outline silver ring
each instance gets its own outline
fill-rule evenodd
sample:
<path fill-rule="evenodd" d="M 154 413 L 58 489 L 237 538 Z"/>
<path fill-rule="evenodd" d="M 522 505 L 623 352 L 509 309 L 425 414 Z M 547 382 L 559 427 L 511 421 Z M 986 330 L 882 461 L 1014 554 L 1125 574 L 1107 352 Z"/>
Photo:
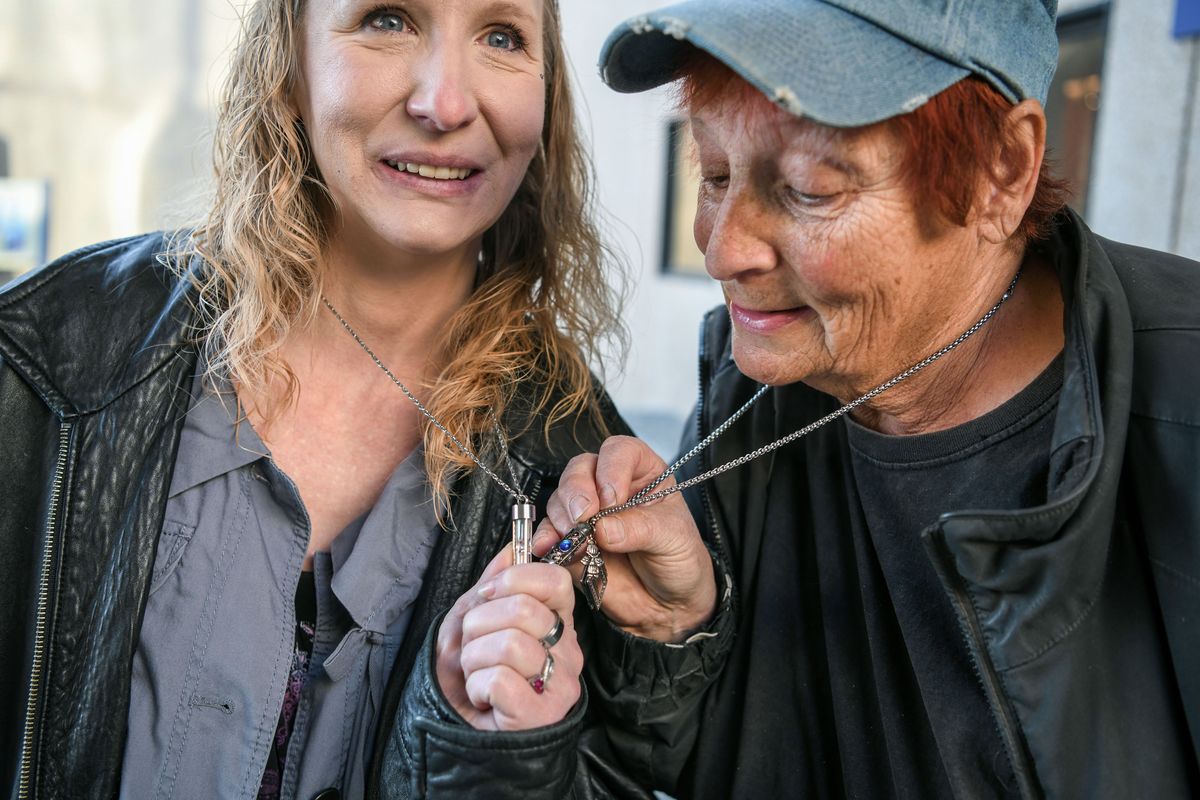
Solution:
<path fill-rule="evenodd" d="M 554 610 L 555 621 L 550 631 L 539 640 L 544 648 L 548 650 L 556 644 L 560 640 L 565 628 L 564 622 L 558 612 Z"/>
<path fill-rule="evenodd" d="M 551 652 L 547 649 L 545 653 L 545 659 L 540 674 L 528 680 L 531 686 L 537 694 L 543 694 L 554 671 L 555 661 Z"/>

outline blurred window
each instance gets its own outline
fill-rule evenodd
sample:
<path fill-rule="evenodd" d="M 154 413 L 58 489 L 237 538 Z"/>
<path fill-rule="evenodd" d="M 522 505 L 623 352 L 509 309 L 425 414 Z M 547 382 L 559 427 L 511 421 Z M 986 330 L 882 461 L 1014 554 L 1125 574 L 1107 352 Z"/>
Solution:
<path fill-rule="evenodd" d="M 664 272 L 683 275 L 706 276 L 704 258 L 694 240 L 693 225 L 697 204 L 699 173 L 689 126 L 687 120 L 673 120 L 668 125 L 668 156 L 665 206 L 662 263 Z"/>
<path fill-rule="evenodd" d="M 49 186 L 46 181 L 17 179 L 0 177 L 0 285 L 29 270 L 41 265 L 46 259 L 48 225 L 49 221 Z"/>
<path fill-rule="evenodd" d="M 1097 117 L 1101 101 L 1102 71 L 1108 13 L 1107 4 L 1095 8 L 1061 17 L 1058 24 L 1060 48 L 1058 69 L 1049 91 L 1046 110 L 1048 125 L 1047 137 L 1051 159 L 1058 175 L 1068 180 L 1072 189 L 1071 204 L 1081 215 L 1085 214 Z"/>

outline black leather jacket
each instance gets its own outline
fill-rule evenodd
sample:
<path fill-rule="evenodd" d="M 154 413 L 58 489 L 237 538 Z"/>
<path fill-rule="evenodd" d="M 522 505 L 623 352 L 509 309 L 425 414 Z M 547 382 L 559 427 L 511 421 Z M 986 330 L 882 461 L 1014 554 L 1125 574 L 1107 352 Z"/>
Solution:
<path fill-rule="evenodd" d="M 945 635 L 964 636 L 1024 798 L 1196 797 L 1200 751 L 1200 263 L 1103 240 L 1069 212 L 1061 217 L 1048 249 L 1058 264 L 1066 307 L 1063 385 L 1054 427 L 1052 462 L 1066 471 L 1053 475 L 1047 505 L 1022 511 L 975 513 L 950 508 L 920 536 L 962 628 Z M 758 542 L 771 531 L 801 531 L 796 522 L 749 513 L 766 505 L 773 460 L 766 458 L 714 480 L 692 512 L 708 522 L 708 537 L 734 573 L 738 626 L 744 628 L 754 595 Z M 736 796 L 737 766 L 727 754 L 781 746 L 769 741 L 736 741 L 741 699 L 746 691 L 769 691 L 769 687 L 748 686 L 741 654 L 755 642 L 741 638 L 706 701 L 698 748 L 681 779 L 680 797 L 723 799 Z M 747 400 L 757 386 L 738 372 L 729 351 L 729 321 L 724 309 L 714 309 L 704 324 L 701 348 L 701 398 L 693 442 Z M 798 384 L 765 397 L 704 456 L 704 463 L 720 463 L 791 431 L 778 429 L 774 402 L 796 403 L 814 421 L 837 407 L 833 399 Z M 829 425 L 775 456 L 820 462 L 821 454 L 846 447 L 844 426 Z M 954 786 L 956 797 L 992 796 L 980 775 L 975 786 Z M 812 502 L 846 502 L 837 496 Z"/>
<path fill-rule="evenodd" d="M 189 321 L 188 286 L 155 260 L 164 240 L 156 234 L 92 246 L 53 263 L 0 293 L 0 654 L 0 797 L 108 798 L 118 793 L 133 659 L 197 355 L 185 336 Z M 597 721 L 585 698 L 559 725 L 522 733 L 486 734 L 467 727 L 435 688 L 420 650 L 442 614 L 469 587 L 508 537 L 510 501 L 481 474 L 456 485 L 454 528 L 439 539 L 385 695 L 372 763 L 369 795 L 492 798 L 646 796 L 618 767 L 606 730 L 618 717 Z M 510 448 L 525 493 L 544 501 L 571 454 L 600 445 L 599 434 L 584 424 L 559 426 L 548 445 L 533 421 Z M 607 423 L 616 433 L 628 430 L 605 398 Z M 414 676 L 400 726 L 395 725 L 409 672 Z M 630 748 L 642 746 L 637 733 L 620 737 Z"/>

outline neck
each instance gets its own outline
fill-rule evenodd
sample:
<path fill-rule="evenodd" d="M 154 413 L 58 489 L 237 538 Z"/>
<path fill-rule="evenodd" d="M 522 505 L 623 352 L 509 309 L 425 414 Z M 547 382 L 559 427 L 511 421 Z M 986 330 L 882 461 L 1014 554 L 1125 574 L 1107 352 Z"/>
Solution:
<path fill-rule="evenodd" d="M 853 412 L 855 419 L 868 427 L 894 436 L 935 432 L 964 424 L 997 408 L 1029 385 L 1063 349 L 1063 303 L 1057 275 L 1051 264 L 1037 257 L 1027 257 L 1013 294 L 981 329 L 950 353 Z M 972 315 L 953 320 L 955 327 L 946 331 L 942 342 L 930 345 L 930 354 L 956 338 L 978 320 L 1000 298 L 1021 261 L 1014 258 L 1011 271 L 1002 272 L 987 286 L 988 295 L 970 306 Z"/>
<path fill-rule="evenodd" d="M 371 348 L 388 366 L 397 369 L 428 362 L 423 372 L 438 365 L 440 340 L 448 322 L 469 298 L 475 280 L 478 243 L 451 253 L 434 256 L 390 253 L 387 258 L 376 258 L 362 249 L 336 240 L 323 252 L 325 296 Z M 302 333 L 313 347 L 347 355 L 352 351 L 362 355 L 357 345 L 337 320 L 322 307 L 315 323 Z"/>

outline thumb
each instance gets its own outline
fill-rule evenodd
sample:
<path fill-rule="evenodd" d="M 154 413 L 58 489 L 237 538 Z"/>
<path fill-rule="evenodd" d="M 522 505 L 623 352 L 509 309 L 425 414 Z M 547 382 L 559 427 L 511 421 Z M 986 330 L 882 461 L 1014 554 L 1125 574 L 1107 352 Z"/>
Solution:
<path fill-rule="evenodd" d="M 689 550 L 695 539 L 699 538 L 699 531 L 681 498 L 672 497 L 646 507 L 636 507 L 602 519 L 597 522 L 597 543 L 603 549 L 618 553 L 641 553 L 651 556 L 670 556 Z"/>
<path fill-rule="evenodd" d="M 539 525 L 535 532 L 531 549 L 533 554 L 536 558 L 540 558 L 546 555 L 553 546 L 556 543 L 562 539 L 562 535 L 554 526 L 547 516 Z"/>

